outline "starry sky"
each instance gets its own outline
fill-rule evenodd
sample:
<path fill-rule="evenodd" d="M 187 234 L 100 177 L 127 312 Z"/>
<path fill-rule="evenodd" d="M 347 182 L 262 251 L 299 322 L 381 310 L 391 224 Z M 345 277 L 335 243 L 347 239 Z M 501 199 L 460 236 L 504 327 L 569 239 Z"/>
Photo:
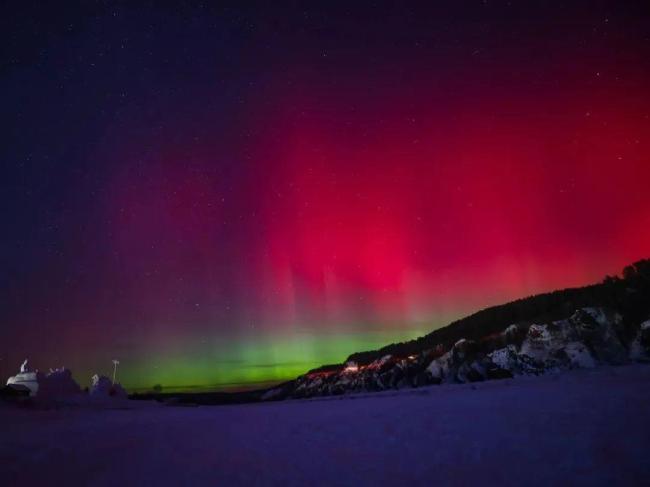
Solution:
<path fill-rule="evenodd" d="M 416 337 L 483 307 L 540 292 L 595 282 L 650 253 L 650 8 L 641 1 L 485 1 L 420 2 L 9 2 L 0 9 L 0 47 L 0 372 L 7 377 L 28 356 L 35 367 L 68 366 L 83 385 L 93 372 L 110 373 L 112 358 L 120 358 L 119 380 L 131 390 L 145 390 L 158 383 L 168 390 L 243 388 L 288 379 L 320 364 L 342 361 L 350 353 Z"/>

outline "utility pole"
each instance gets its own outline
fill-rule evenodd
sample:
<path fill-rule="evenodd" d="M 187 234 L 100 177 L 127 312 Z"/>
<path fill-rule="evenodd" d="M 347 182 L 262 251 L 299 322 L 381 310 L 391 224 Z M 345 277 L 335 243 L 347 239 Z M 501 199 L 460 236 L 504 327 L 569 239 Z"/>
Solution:
<path fill-rule="evenodd" d="M 113 377 L 113 385 L 115 384 L 116 376 L 116 372 L 118 364 L 119 366 L 119 361 L 115 359 L 112 360 L 114 366 Z"/>

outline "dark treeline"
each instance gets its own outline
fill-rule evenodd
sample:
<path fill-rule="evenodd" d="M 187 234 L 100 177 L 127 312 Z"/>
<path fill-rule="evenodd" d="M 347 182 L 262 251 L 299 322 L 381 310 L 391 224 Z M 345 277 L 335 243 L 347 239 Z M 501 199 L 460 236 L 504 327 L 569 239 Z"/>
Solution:
<path fill-rule="evenodd" d="M 607 276 L 602 283 L 576 288 L 571 288 L 524 298 L 506 304 L 488 308 L 454 322 L 417 339 L 406 342 L 388 345 L 378 350 L 353 353 L 348 359 L 363 365 L 389 354 L 400 357 L 416 354 L 440 346 L 446 350 L 462 338 L 477 340 L 502 331 L 510 324 L 541 322 L 566 318 L 578 308 L 595 306 L 608 308 L 619 312 L 623 317 L 625 330 L 630 330 L 641 322 L 650 318 L 650 259 L 645 259 L 624 268 L 622 278 Z"/>

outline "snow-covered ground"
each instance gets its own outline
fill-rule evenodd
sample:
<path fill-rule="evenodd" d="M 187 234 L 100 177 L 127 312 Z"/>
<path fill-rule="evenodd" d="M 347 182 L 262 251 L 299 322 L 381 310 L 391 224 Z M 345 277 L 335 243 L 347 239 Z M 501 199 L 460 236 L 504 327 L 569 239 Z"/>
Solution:
<path fill-rule="evenodd" d="M 0 407 L 0 485 L 139 485 L 355 485 L 649 485 L 650 479 L 650 365 L 636 365 L 575 371 L 556 376 L 528 377 L 475 384 L 436 386 L 419 389 L 311 400 L 233 406 L 171 407 L 140 405 L 127 409 L 22 410 Z"/>

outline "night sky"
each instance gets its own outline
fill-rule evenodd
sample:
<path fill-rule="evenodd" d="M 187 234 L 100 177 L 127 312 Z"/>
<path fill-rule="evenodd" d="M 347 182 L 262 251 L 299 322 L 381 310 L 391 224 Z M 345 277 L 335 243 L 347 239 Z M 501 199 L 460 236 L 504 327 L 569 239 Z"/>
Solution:
<path fill-rule="evenodd" d="M 121 359 L 119 378 L 128 388 L 237 387 L 287 379 L 324 363 L 341 362 L 347 354 L 418 336 L 483 307 L 539 292 L 595 282 L 650 253 L 650 8 L 643 2 L 505 2 L 488 0 L 473 2 L 231 2 L 6 2 L 0 11 L 0 371 L 5 378 L 28 356 L 35 367 L 68 366 L 83 385 L 94 372 L 110 373 L 113 358 Z"/>

